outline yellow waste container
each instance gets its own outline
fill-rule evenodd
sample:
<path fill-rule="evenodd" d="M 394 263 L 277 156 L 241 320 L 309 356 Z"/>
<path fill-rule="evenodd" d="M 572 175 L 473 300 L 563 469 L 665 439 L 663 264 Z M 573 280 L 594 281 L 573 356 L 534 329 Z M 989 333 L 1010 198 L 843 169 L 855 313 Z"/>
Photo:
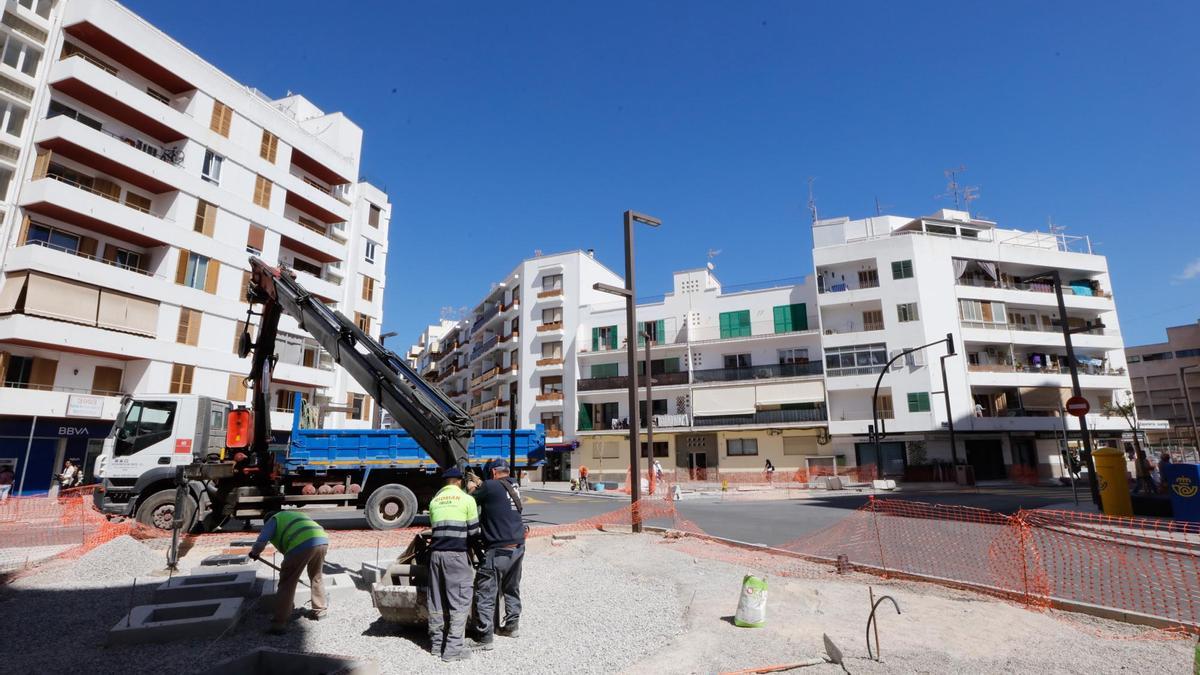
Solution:
<path fill-rule="evenodd" d="M 1125 453 L 1115 448 L 1103 447 L 1093 451 L 1093 460 L 1096 468 L 1098 485 L 1104 514 L 1111 516 L 1133 516 L 1128 482 Z"/>

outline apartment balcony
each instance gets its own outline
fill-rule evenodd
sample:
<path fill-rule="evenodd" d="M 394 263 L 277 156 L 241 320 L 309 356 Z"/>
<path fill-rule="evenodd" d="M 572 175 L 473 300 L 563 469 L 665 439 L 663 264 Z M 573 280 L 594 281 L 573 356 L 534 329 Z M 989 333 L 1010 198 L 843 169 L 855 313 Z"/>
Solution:
<path fill-rule="evenodd" d="M 564 394 L 561 392 L 551 392 L 549 393 L 541 393 L 536 395 L 534 405 L 537 406 L 562 406 L 564 399 Z"/>
<path fill-rule="evenodd" d="M 514 363 L 508 366 L 500 366 L 497 378 L 502 381 L 509 381 L 515 379 L 519 373 L 519 367 L 517 363 Z"/>
<path fill-rule="evenodd" d="M 287 362 L 280 360 L 276 365 L 272 375 L 272 382 L 278 384 L 289 384 L 306 387 L 325 388 L 333 388 L 335 379 L 335 374 L 331 368 L 322 368 Z"/>
<path fill-rule="evenodd" d="M 493 335 L 482 342 L 473 346 L 470 354 L 469 361 L 474 362 L 498 345 L 498 335 Z"/>
<path fill-rule="evenodd" d="M 820 377 L 823 372 L 823 365 L 819 360 L 806 363 L 774 364 L 737 368 L 728 368 L 692 370 L 693 380 L 696 384 L 714 382 L 723 382 L 745 380 L 806 377 Z"/>
<path fill-rule="evenodd" d="M 690 419 L 687 413 L 681 414 L 672 414 L 652 415 L 654 429 L 685 428 L 690 427 Z M 629 430 L 629 417 L 624 417 L 608 419 L 608 425 L 594 424 L 592 429 L 587 429 L 591 431 L 614 430 Z M 647 429 L 647 419 L 639 414 L 639 424 L 641 429 Z"/>
<path fill-rule="evenodd" d="M 475 389 L 483 386 L 495 378 L 500 373 L 501 368 L 497 366 L 490 369 L 482 373 L 470 381 L 470 388 Z"/>
<path fill-rule="evenodd" d="M 331 196 L 340 202 L 349 203 L 345 196 L 347 187 L 354 182 L 353 168 L 350 158 L 340 156 L 337 151 L 320 141 L 316 141 L 303 147 L 293 147 L 290 169 L 294 175 L 297 171 L 308 174 L 331 187 Z"/>
<path fill-rule="evenodd" d="M 281 239 L 281 247 L 291 250 L 324 264 L 329 263 L 341 262 L 346 256 L 346 247 L 338 242 L 331 244 L 331 240 L 320 228 L 312 228 L 294 221 L 284 221 L 294 223 L 295 227 L 289 227 L 285 230 L 279 232 Z"/>
<path fill-rule="evenodd" d="M 840 347 L 868 343 L 881 343 L 886 341 L 885 324 L 870 322 L 863 322 L 859 320 L 843 322 L 833 327 L 826 326 L 821 341 L 822 345 L 826 347 Z"/>
<path fill-rule="evenodd" d="M 187 138 L 186 130 L 196 124 L 187 115 L 164 104 L 148 95 L 145 91 L 108 72 L 94 61 L 90 62 L 78 55 L 52 63 L 48 82 L 53 89 L 103 112 L 123 124 L 164 144 L 176 143 Z"/>
<path fill-rule="evenodd" d="M 519 331 L 514 330 L 510 333 L 506 335 L 501 336 L 499 340 L 499 344 L 506 344 L 504 345 L 514 344 L 519 337 Z"/>
<path fill-rule="evenodd" d="M 878 282 L 857 286 L 849 287 L 844 283 L 835 284 L 831 287 L 823 290 L 819 290 L 818 303 L 821 307 L 828 306 L 852 304 L 879 300 L 882 296 Z"/>
<path fill-rule="evenodd" d="M 319 228 L 309 228 L 319 232 L 325 237 L 334 238 L 330 232 L 334 223 L 343 223 L 350 218 L 349 208 L 345 205 L 331 197 L 311 189 L 308 185 L 298 181 L 294 181 L 299 185 L 309 189 L 310 194 L 306 195 L 291 189 L 287 190 L 285 196 L 285 204 L 319 223 Z M 329 203 L 324 206 L 315 202 L 308 197 L 324 196 Z M 325 207 L 336 204 L 337 211 Z"/>
<path fill-rule="evenodd" d="M 520 304 L 520 297 L 515 297 L 509 304 L 501 306 L 501 314 L 505 315 L 509 315 L 519 310 Z"/>
<path fill-rule="evenodd" d="M 537 303 L 560 303 L 563 299 L 563 289 L 555 289 L 551 290 L 545 290 L 537 293 Z"/>
<path fill-rule="evenodd" d="M 795 327 L 779 325 L 773 321 L 754 322 L 731 329 L 723 329 L 719 326 L 692 326 L 688 330 L 680 332 L 685 340 L 693 344 L 702 343 L 737 343 L 753 341 L 793 340 L 798 337 L 809 336 L 818 336 L 816 315 L 811 315 L 804 325 Z"/>
<path fill-rule="evenodd" d="M 1054 387 L 1066 389 L 1072 386 L 1069 371 L 1066 367 L 1052 367 L 1038 368 L 1020 365 L 994 364 L 970 364 L 968 368 L 969 381 L 972 385 L 1002 387 Z M 1129 378 L 1124 369 L 1112 369 L 1101 366 L 1079 365 L 1078 372 L 1081 387 L 1085 389 L 1126 389 L 1130 387 Z"/>
<path fill-rule="evenodd" d="M 539 359 L 535 362 L 535 366 L 541 368 L 561 369 L 564 363 L 564 359 L 560 357 L 561 358 L 547 358 Z"/>
<path fill-rule="evenodd" d="M 147 249 L 179 242 L 180 228 L 169 220 L 141 212 L 110 199 L 59 180 L 45 178 L 28 184 L 22 189 L 19 203 L 29 214 L 38 214 L 61 221 L 89 232 L 100 234 Z"/>
<path fill-rule="evenodd" d="M 341 300 L 343 296 L 341 285 L 307 271 L 294 270 L 296 274 L 296 279 L 305 289 L 323 300 L 330 302 L 337 302 Z"/>
<path fill-rule="evenodd" d="M 495 304 L 488 308 L 478 317 L 474 321 L 472 325 L 472 330 L 473 332 L 488 324 L 490 320 L 498 316 L 500 312 L 500 304 Z"/>
<path fill-rule="evenodd" d="M 557 322 L 545 323 L 541 324 L 536 327 L 536 332 L 540 334 L 560 334 L 564 331 L 564 326 L 563 322 L 559 321 Z"/>
<path fill-rule="evenodd" d="M 696 416 L 693 420 L 694 427 L 753 426 L 766 425 L 773 426 L 793 424 L 808 424 L 825 422 L 829 419 L 824 404 L 811 409 L 791 410 L 775 410 L 757 411 L 753 414 L 737 415 Z"/>
<path fill-rule="evenodd" d="M 498 399 L 493 399 L 471 406 L 469 411 L 471 415 L 476 415 L 496 409 L 500 404 L 502 402 Z"/>
<path fill-rule="evenodd" d="M 27 385 L 16 387 L 5 384 L 0 386 L 0 409 L 4 410 L 6 415 L 34 417 L 67 417 L 72 406 L 72 399 L 87 398 L 89 404 L 94 404 L 98 398 L 101 409 L 100 419 L 113 421 L 120 410 L 121 392 L 106 392 L 89 389 L 68 387 Z"/>
<path fill-rule="evenodd" d="M 993 344 L 1012 344 L 1063 349 L 1064 343 L 1061 328 L 1056 326 L 1043 326 L 1031 324 L 1018 324 L 960 320 L 964 342 L 979 342 Z M 1096 328 L 1071 334 L 1074 347 L 1107 350 L 1123 349 L 1123 345 L 1119 331 L 1101 328 Z"/>
<path fill-rule="evenodd" d="M 585 392 L 627 389 L 629 385 L 629 376 L 613 376 L 581 379 L 576 382 L 578 391 Z M 688 384 L 688 374 L 685 370 L 680 372 L 660 373 L 653 375 L 653 387 L 662 387 Z M 644 386 L 644 376 L 639 375 L 639 386 Z"/>
<path fill-rule="evenodd" d="M 997 432 L 1010 431 L 1036 431 L 1061 433 L 1064 426 L 1064 418 L 1046 411 L 1029 411 L 1018 409 L 1010 409 L 1005 415 L 990 417 L 973 417 L 963 420 L 956 420 L 955 425 L 956 430 Z M 1101 414 L 1090 413 L 1085 416 L 1089 430 L 1096 431 L 1125 432 L 1129 431 L 1128 423 L 1120 416 L 1107 417 Z M 1078 420 L 1072 416 L 1068 416 L 1065 420 L 1067 428 L 1072 432 L 1077 432 L 1079 428 Z"/>
<path fill-rule="evenodd" d="M 34 136 L 35 144 L 43 150 L 53 153 L 50 158 L 65 157 L 152 195 L 158 195 L 182 188 L 185 174 L 176 170 L 184 155 L 177 148 L 160 145 L 151 141 L 122 132 L 96 129 L 65 115 L 56 116 L 38 121 Z"/>
<path fill-rule="evenodd" d="M 995 281 L 973 277 L 964 277 L 957 280 L 955 291 L 957 298 L 1003 302 L 1011 306 L 1030 305 L 1057 311 L 1057 299 L 1052 283 L 1019 283 L 1005 280 Z M 1114 307 L 1111 293 L 1097 287 L 1074 285 L 1064 282 L 1063 289 L 1064 304 L 1068 309 L 1089 310 L 1096 312 L 1111 311 Z"/>

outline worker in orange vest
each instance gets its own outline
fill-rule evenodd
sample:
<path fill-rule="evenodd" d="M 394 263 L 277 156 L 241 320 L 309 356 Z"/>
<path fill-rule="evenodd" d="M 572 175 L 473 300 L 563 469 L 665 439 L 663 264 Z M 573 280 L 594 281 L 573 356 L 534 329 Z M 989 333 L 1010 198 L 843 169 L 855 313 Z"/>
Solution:
<path fill-rule="evenodd" d="M 590 484 L 588 480 L 588 468 L 585 466 L 581 466 L 579 470 L 580 482 L 580 486 L 583 491 L 590 491 Z"/>

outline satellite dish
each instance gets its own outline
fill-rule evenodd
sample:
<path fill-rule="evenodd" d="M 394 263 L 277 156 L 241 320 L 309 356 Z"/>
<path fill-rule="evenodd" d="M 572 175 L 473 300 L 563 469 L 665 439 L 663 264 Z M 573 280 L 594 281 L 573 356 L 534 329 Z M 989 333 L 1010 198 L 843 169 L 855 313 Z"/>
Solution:
<path fill-rule="evenodd" d="M 707 265 L 707 269 L 711 271 L 715 269 L 715 267 L 713 263 L 708 261 Z"/>

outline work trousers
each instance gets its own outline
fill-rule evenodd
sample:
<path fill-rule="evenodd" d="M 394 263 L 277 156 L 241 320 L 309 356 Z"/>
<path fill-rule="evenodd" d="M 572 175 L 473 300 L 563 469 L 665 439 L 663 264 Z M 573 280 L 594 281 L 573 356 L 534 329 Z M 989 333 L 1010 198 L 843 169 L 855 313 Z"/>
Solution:
<path fill-rule="evenodd" d="M 429 567 L 429 587 L 427 596 L 428 626 L 431 643 L 431 650 L 434 655 L 453 656 L 463 651 L 466 625 L 471 612 L 473 580 L 473 571 L 466 552 L 432 551 Z"/>
<path fill-rule="evenodd" d="M 506 626 L 511 627 L 519 621 L 521 611 L 520 586 L 525 545 L 522 544 L 514 548 L 490 548 L 486 551 L 484 562 L 475 579 L 475 623 L 481 635 L 486 639 L 492 635 L 497 627 Z M 499 609 L 498 602 L 501 595 L 504 599 L 504 620 L 499 622 Z"/>
<path fill-rule="evenodd" d="M 302 573 L 307 570 L 311 594 L 311 605 L 313 610 L 318 613 L 324 612 L 327 608 L 323 584 L 323 566 L 328 547 L 327 543 L 292 552 L 284 556 L 276 592 L 276 604 L 272 625 L 279 627 L 286 626 L 291 616 L 296 588 Z"/>

